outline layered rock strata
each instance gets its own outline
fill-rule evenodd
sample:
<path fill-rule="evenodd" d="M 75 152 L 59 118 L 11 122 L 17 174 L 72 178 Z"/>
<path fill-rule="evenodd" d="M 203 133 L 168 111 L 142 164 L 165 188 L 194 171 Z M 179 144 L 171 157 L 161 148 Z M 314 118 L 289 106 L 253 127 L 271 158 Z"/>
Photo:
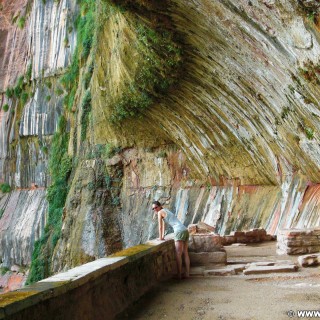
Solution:
<path fill-rule="evenodd" d="M 7 268 L 14 264 L 29 267 L 34 244 L 42 235 L 46 221 L 47 207 L 46 192 L 45 188 L 50 185 L 50 179 L 48 171 L 48 162 L 51 139 L 57 128 L 58 119 L 62 112 L 63 91 L 61 85 L 57 81 L 70 63 L 75 46 L 76 34 L 73 24 L 77 7 L 75 2 L 66 0 L 58 1 L 6 1 L 1 2 L 0 15 L 0 35 L 1 39 L 0 52 L 0 89 L 1 93 L 0 106 L 0 130 L 1 134 L 0 145 L 0 183 L 7 182 L 15 191 L 3 196 L 1 201 L 0 232 L 1 250 L 0 248 L 1 266 Z M 24 78 L 22 85 L 25 91 L 19 93 L 15 96 L 10 96 L 5 92 L 9 89 L 15 89 L 20 77 Z M 26 97 L 23 103 L 21 99 L 22 94 Z M 62 95 L 57 95 L 58 90 L 62 91 Z M 8 111 L 4 108 L 8 104 Z"/>
<path fill-rule="evenodd" d="M 1 266 L 9 269 L 12 265 L 17 265 L 27 267 L 31 265 L 31 257 L 35 241 L 41 237 L 44 228 L 46 224 L 46 216 L 47 210 L 46 191 L 42 189 L 36 189 L 34 190 L 17 190 L 4 197 L 0 201 L 0 206 L 2 209 L 2 215 L 0 221 L 0 234 L 1 244 L 0 248 Z"/>

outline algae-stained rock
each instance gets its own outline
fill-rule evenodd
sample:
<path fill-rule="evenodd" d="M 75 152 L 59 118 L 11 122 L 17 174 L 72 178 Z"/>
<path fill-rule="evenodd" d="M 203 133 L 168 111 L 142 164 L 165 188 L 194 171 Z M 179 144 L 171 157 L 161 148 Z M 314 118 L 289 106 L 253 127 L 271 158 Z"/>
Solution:
<path fill-rule="evenodd" d="M 78 265 L 82 263 L 97 259 L 122 249 L 121 235 L 118 216 L 117 204 L 119 191 L 121 188 L 121 179 L 106 171 L 104 162 L 101 160 L 89 160 L 83 161 L 76 171 L 74 179 L 68 196 L 66 201 L 65 214 L 63 217 L 62 230 L 62 235 L 55 248 L 54 257 L 53 270 L 58 271 L 66 267 L 70 268 Z M 104 181 L 106 177 L 109 179 L 106 186 Z M 121 162 L 117 168 L 121 173 Z M 111 187 L 113 192 L 111 195 Z"/>

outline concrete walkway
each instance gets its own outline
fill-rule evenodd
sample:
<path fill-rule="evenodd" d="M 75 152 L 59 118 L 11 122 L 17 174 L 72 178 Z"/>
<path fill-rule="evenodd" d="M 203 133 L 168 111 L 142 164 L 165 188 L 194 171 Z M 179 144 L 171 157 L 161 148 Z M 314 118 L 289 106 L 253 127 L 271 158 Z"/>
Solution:
<path fill-rule="evenodd" d="M 293 273 L 276 273 L 253 275 L 209 276 L 195 276 L 182 281 L 172 280 L 159 284 L 130 309 L 117 319 L 139 319 L 158 320 L 162 319 L 193 320 L 212 320 L 216 319 L 223 320 L 284 319 L 297 318 L 299 310 L 320 310 L 320 267 L 315 268 L 305 268 Z M 275 252 L 275 241 L 259 245 L 235 247 L 226 247 L 228 254 L 228 261 L 235 263 L 260 262 L 286 260 L 297 262 L 297 256 L 278 256 Z"/>

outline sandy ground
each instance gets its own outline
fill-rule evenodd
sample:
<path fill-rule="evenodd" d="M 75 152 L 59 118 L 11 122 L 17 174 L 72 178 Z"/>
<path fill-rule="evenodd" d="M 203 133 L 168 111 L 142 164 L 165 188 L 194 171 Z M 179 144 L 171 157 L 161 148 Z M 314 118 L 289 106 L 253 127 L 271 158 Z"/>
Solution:
<path fill-rule="evenodd" d="M 121 315 L 117 319 L 139 319 L 158 320 L 162 319 L 193 320 L 227 320 L 238 319 L 242 320 L 265 319 L 293 319 L 298 318 L 297 310 L 320 310 L 320 267 L 314 268 L 303 268 L 293 273 L 277 273 L 258 275 L 252 275 L 212 276 L 208 277 L 196 276 L 183 280 L 170 280 L 159 284 L 144 296 L 131 308 Z M 226 247 L 228 255 L 228 262 L 249 262 L 283 260 L 298 261 L 296 256 L 277 256 L 275 252 L 275 241 L 259 245 L 242 247 Z"/>

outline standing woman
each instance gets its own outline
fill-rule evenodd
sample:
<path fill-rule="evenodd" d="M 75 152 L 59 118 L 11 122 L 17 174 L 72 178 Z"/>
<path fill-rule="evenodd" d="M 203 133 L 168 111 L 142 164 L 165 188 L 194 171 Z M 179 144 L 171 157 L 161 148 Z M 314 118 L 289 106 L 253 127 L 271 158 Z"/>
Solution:
<path fill-rule="evenodd" d="M 188 244 L 189 234 L 188 230 L 177 218 L 172 212 L 167 209 L 163 208 L 159 201 L 154 201 L 152 204 L 152 210 L 156 211 L 158 215 L 159 240 L 164 240 L 165 222 L 171 226 L 174 231 L 174 235 L 176 255 L 178 278 L 181 279 L 182 267 L 182 254 L 184 255 L 184 259 L 186 270 L 185 277 L 189 277 L 190 263 L 188 252 Z"/>

